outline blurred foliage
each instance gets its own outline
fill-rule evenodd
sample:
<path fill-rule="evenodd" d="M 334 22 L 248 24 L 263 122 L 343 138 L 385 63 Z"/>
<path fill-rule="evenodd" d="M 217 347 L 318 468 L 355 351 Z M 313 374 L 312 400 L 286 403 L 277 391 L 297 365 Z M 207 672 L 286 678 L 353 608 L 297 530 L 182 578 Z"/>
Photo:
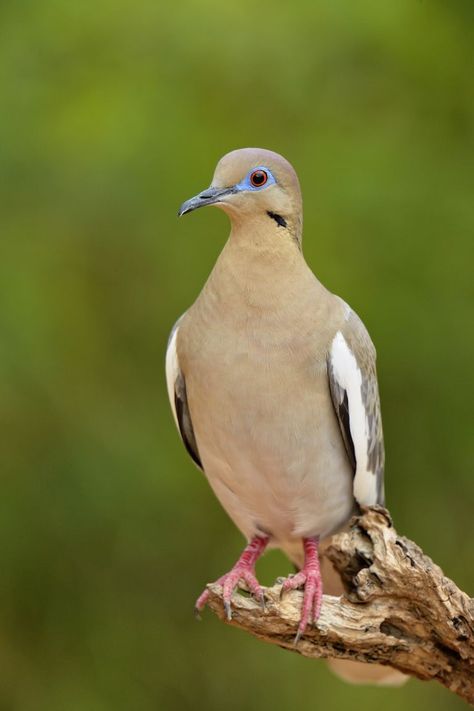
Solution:
<path fill-rule="evenodd" d="M 177 205 L 209 184 L 217 158 L 234 147 L 260 145 L 282 152 L 299 171 L 305 198 L 305 255 L 322 281 L 359 311 L 377 344 L 386 438 L 388 502 L 399 530 L 416 539 L 460 586 L 474 592 L 472 556 L 474 350 L 473 57 L 473 0 L 403 0 L 393 3 L 300 0 L 249 2 L 133 0 L 3 0 L 0 8 L 0 400 L 2 479 L 0 506 L 0 710 L 5 711 L 83 711 L 233 709 L 380 708 L 462 708 L 462 704 L 438 686 L 412 681 L 401 690 L 350 688 L 330 675 L 325 666 L 262 644 L 205 616 L 203 624 L 193 624 L 192 603 L 206 581 L 229 569 L 243 542 L 186 456 L 175 431 L 166 400 L 163 369 L 165 342 L 173 322 L 196 296 L 228 234 L 226 216 L 208 209 L 177 223 Z M 264 583 L 289 570 L 281 554 L 271 553 L 258 568 Z"/>

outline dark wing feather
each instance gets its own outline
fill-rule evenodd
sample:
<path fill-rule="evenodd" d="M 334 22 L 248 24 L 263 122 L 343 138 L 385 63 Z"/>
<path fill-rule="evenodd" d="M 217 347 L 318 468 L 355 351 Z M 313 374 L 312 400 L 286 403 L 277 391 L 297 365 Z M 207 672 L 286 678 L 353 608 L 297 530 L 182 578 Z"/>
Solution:
<path fill-rule="evenodd" d="M 203 471 L 203 468 L 198 449 L 194 432 L 191 418 L 187 400 L 186 387 L 184 377 L 180 373 L 175 383 L 175 401 L 176 415 L 178 422 L 179 431 L 186 449 L 189 454 L 197 466 Z"/>
<path fill-rule="evenodd" d="M 180 435 L 187 451 L 197 466 L 203 471 L 203 468 L 192 423 L 187 397 L 185 379 L 180 367 L 178 357 L 176 343 L 181 319 L 180 318 L 173 328 L 169 338 L 166 355 L 166 375 L 169 399 L 170 403 Z"/>
<path fill-rule="evenodd" d="M 330 389 L 333 403 L 347 454 L 353 470 L 355 473 L 356 465 L 355 451 L 350 429 L 350 422 L 348 398 L 347 391 L 339 385 L 335 378 L 331 362 L 329 359 L 328 364 L 328 370 Z"/>

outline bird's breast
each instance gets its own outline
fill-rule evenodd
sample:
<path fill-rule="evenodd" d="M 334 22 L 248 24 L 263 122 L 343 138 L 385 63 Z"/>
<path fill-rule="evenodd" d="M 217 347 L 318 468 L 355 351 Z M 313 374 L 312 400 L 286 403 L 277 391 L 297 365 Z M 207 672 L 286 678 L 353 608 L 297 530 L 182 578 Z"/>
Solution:
<path fill-rule="evenodd" d="M 326 535 L 345 522 L 352 509 L 351 471 L 330 396 L 326 360 L 333 334 L 329 324 L 340 311 L 339 301 L 323 288 L 305 267 L 296 279 L 267 281 L 260 288 L 246 278 L 235 279 L 231 270 L 217 270 L 184 320 L 178 340 L 179 359 L 186 383 L 188 401 L 199 453 L 212 488 L 235 523 L 248 537 L 259 530 L 268 530 L 276 540 L 286 540 L 304 535 Z"/>
<path fill-rule="evenodd" d="M 351 473 L 332 404 L 326 372 L 326 344 L 316 331 L 293 322 L 275 329 L 274 325 L 248 315 L 245 322 L 233 323 L 231 318 L 213 320 L 212 325 L 197 317 L 190 327 L 186 341 L 195 345 L 183 360 L 189 407 L 201 459 L 210 484 L 224 507 L 244 534 L 250 536 L 259 531 L 269 531 L 277 540 L 286 540 L 303 535 L 327 534 L 346 521 L 352 508 Z"/>

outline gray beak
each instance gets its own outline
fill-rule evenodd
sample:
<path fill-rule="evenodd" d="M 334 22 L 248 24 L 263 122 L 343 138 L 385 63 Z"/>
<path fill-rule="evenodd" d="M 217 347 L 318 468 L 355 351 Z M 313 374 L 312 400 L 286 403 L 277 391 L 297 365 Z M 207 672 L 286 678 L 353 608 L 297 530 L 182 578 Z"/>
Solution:
<path fill-rule="evenodd" d="M 234 187 L 226 188 L 220 188 L 210 187 L 183 203 L 179 209 L 178 214 L 179 217 L 196 209 L 208 205 L 212 205 L 218 203 L 223 196 L 232 194 L 236 191 Z"/>

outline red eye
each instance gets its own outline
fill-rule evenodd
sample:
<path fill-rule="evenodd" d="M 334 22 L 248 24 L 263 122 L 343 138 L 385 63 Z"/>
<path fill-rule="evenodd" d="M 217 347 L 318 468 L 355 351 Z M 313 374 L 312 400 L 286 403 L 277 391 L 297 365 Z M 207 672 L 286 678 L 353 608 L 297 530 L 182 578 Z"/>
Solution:
<path fill-rule="evenodd" d="M 267 182 L 268 178 L 268 174 L 263 170 L 256 170 L 250 174 L 250 183 L 255 187 L 262 187 Z"/>

